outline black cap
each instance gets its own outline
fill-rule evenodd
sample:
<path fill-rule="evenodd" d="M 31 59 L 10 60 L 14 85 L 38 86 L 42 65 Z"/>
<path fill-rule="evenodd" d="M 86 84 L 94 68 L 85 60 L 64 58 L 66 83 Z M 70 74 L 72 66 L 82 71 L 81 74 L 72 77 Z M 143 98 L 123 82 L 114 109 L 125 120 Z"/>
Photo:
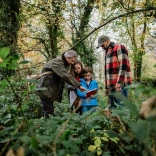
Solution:
<path fill-rule="evenodd" d="M 98 48 L 102 46 L 103 42 L 107 41 L 105 40 L 110 40 L 110 38 L 108 36 L 102 35 L 98 38 L 98 44 L 96 48 Z"/>

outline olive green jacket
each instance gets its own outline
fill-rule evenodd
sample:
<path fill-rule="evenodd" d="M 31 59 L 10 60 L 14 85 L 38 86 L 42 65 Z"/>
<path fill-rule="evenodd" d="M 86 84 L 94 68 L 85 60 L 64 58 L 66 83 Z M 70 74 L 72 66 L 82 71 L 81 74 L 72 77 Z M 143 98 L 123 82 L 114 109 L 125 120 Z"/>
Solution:
<path fill-rule="evenodd" d="M 61 102 L 62 98 L 62 96 L 64 85 L 64 81 L 72 85 L 76 88 L 79 88 L 80 86 L 79 82 L 69 73 L 68 72 L 68 64 L 65 59 L 64 56 L 63 54 L 62 57 L 58 57 L 53 59 L 46 63 L 44 67 L 43 68 L 42 73 L 49 71 L 52 71 L 52 74 L 43 75 L 42 78 L 41 76 L 36 87 L 36 89 L 35 93 L 39 96 L 48 100 L 53 101 L 51 102 L 56 101 Z M 43 89 L 44 87 L 44 91 Z"/>

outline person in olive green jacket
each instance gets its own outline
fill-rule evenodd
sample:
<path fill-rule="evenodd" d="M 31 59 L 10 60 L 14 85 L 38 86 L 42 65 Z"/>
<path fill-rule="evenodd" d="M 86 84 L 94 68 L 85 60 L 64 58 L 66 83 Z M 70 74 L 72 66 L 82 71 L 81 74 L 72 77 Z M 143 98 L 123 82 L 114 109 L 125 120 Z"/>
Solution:
<path fill-rule="evenodd" d="M 62 98 L 62 95 L 64 86 L 64 82 L 66 82 L 83 91 L 85 88 L 81 87 L 79 83 L 68 71 L 69 64 L 70 65 L 72 65 L 77 59 L 77 53 L 73 50 L 69 50 L 62 54 L 62 57 L 57 57 L 51 60 L 45 64 L 42 70 L 39 80 L 38 84 L 37 84 L 35 93 L 40 97 L 43 108 L 44 116 L 47 119 L 50 114 L 53 115 L 54 115 L 54 104 L 53 106 L 54 101 L 61 102 Z"/>

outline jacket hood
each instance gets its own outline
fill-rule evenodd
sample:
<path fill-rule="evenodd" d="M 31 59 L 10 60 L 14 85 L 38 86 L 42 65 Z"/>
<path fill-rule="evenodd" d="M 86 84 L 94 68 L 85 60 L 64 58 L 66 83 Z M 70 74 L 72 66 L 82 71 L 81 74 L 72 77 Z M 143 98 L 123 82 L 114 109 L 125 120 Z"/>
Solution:
<path fill-rule="evenodd" d="M 97 83 L 95 80 L 91 80 L 90 85 Z M 84 83 L 87 84 L 84 78 L 79 79 L 82 80 L 80 81 Z"/>

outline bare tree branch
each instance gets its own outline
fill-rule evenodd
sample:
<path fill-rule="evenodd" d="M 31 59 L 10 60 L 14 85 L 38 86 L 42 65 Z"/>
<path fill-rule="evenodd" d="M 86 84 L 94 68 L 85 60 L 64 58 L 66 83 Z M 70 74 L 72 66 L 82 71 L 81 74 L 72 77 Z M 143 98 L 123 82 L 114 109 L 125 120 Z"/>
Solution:
<path fill-rule="evenodd" d="M 133 11 L 122 14 L 115 17 L 114 17 L 108 21 L 96 28 L 87 35 L 84 37 L 72 47 L 69 49 L 67 50 L 73 49 L 83 41 L 89 36 L 96 31 L 102 27 L 115 20 L 122 17 L 130 15 L 136 13 L 144 12 L 152 10 L 156 10 L 156 7 L 151 7 L 153 6 L 146 8 L 142 9 L 134 10 Z"/>

